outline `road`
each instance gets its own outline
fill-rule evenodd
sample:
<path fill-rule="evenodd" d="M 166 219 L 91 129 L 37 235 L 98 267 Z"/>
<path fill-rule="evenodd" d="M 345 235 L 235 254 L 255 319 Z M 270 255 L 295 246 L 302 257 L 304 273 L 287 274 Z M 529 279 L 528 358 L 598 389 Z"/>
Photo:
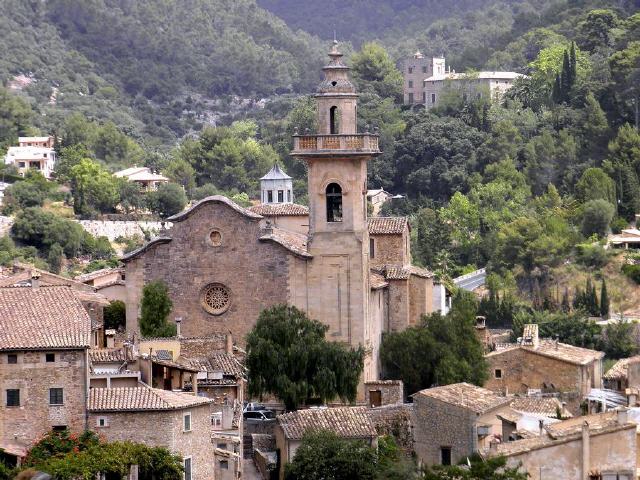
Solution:
<path fill-rule="evenodd" d="M 468 291 L 472 291 L 481 286 L 485 284 L 486 278 L 486 273 L 485 269 L 481 269 L 466 275 L 458 277 L 453 280 L 456 286 L 463 289 Z"/>

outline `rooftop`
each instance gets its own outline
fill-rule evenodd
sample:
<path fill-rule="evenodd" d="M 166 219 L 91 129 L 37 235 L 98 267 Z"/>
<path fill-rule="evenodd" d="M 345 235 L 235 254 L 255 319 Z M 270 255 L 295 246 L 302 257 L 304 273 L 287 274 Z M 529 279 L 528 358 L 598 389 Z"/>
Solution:
<path fill-rule="evenodd" d="M 214 372 L 221 372 L 225 375 L 237 377 L 243 377 L 245 372 L 244 368 L 234 355 L 220 352 L 202 357 L 185 358 L 185 361 L 190 363 L 194 367 L 201 371 Z"/>
<path fill-rule="evenodd" d="M 265 230 L 263 234 L 259 237 L 259 241 L 272 241 L 281 245 L 293 253 L 302 257 L 311 258 L 312 256 L 307 250 L 307 244 L 308 238 L 306 235 L 277 228 L 272 228 L 269 230 Z"/>
<path fill-rule="evenodd" d="M 631 357 L 620 359 L 603 375 L 603 379 L 612 380 L 626 379 L 627 377 L 629 363 L 633 362 L 640 361 L 640 355 Z"/>
<path fill-rule="evenodd" d="M 96 270 L 92 272 L 76 276 L 74 279 L 80 282 L 86 282 L 109 275 L 116 273 L 122 273 L 124 269 L 120 268 L 103 268 L 105 269 Z"/>
<path fill-rule="evenodd" d="M 519 412 L 536 414 L 551 418 L 556 418 L 559 409 L 563 418 L 569 418 L 573 416 L 567 409 L 563 407 L 561 402 L 556 397 L 517 397 L 510 404 L 511 408 Z"/>
<path fill-rule="evenodd" d="M 482 414 L 499 407 L 510 403 L 512 399 L 500 396 L 489 390 L 467 383 L 459 383 L 449 385 L 421 390 L 413 396 L 424 396 L 436 399 L 443 402 L 473 411 L 478 414 Z"/>
<path fill-rule="evenodd" d="M 431 278 L 434 276 L 432 272 L 423 268 L 411 265 L 400 266 L 394 265 L 386 265 L 384 268 L 384 275 L 387 280 L 404 280 L 408 279 L 412 275 L 414 275 L 423 278 Z"/>
<path fill-rule="evenodd" d="M 386 287 L 388 284 L 385 279 L 385 277 L 381 274 L 371 270 L 370 275 L 370 288 L 374 290 L 375 290 Z"/>
<path fill-rule="evenodd" d="M 307 431 L 320 430 L 330 430 L 342 438 L 367 438 L 376 437 L 377 433 L 365 407 L 337 407 L 335 408 L 324 408 L 300 410 L 278 416 L 277 419 L 284 432 L 286 438 L 292 440 L 300 440 Z"/>
<path fill-rule="evenodd" d="M 69 286 L 41 286 L 36 288 L 30 287 L 0 287 L 0 350 L 45 349 L 82 349 L 90 346 L 91 319 L 74 291 Z"/>
<path fill-rule="evenodd" d="M 370 217 L 368 220 L 368 226 L 369 234 L 373 235 L 388 234 L 403 234 L 408 225 L 408 221 L 406 217 Z"/>
<path fill-rule="evenodd" d="M 262 204 L 253 206 L 248 209 L 252 212 L 262 216 L 302 216 L 309 215 L 309 207 L 292 203 L 278 203 L 276 204 Z"/>
<path fill-rule="evenodd" d="M 507 344 L 501 346 L 496 350 L 487 354 L 486 357 L 491 357 L 500 355 L 506 352 L 521 348 L 525 349 L 532 353 L 542 355 L 572 364 L 581 365 L 586 365 L 592 362 L 603 358 L 605 353 L 593 350 L 574 346 L 548 339 L 539 340 L 538 346 L 531 346 L 515 344 Z"/>
<path fill-rule="evenodd" d="M 90 363 L 121 363 L 134 360 L 132 356 L 126 348 L 93 348 L 88 351 Z"/>
<path fill-rule="evenodd" d="M 277 163 L 275 163 L 268 173 L 259 180 L 274 180 L 291 179 L 291 177 L 285 173 Z"/>
<path fill-rule="evenodd" d="M 494 71 L 479 71 L 481 72 L 467 73 L 450 73 L 435 75 L 424 79 L 427 81 L 461 80 L 487 79 L 494 80 L 513 80 L 524 76 L 524 75 L 516 72 Z"/>
<path fill-rule="evenodd" d="M 88 410 L 94 412 L 115 411 L 147 411 L 178 410 L 213 403 L 212 399 L 197 396 L 190 394 L 152 388 L 143 384 L 136 387 L 110 388 L 91 388 L 89 393 Z"/>
<path fill-rule="evenodd" d="M 255 213 L 246 208 L 242 207 L 223 195 L 214 195 L 205 198 L 197 202 L 187 209 L 168 218 L 167 221 L 172 222 L 179 222 L 185 220 L 204 205 L 212 203 L 217 203 L 226 205 L 232 209 L 246 217 L 258 220 L 262 218 L 262 216 Z"/>

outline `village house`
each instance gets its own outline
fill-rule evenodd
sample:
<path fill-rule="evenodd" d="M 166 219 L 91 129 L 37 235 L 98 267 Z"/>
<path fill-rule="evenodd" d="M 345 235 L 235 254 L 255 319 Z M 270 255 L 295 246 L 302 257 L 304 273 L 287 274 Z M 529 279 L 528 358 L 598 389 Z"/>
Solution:
<path fill-rule="evenodd" d="M 169 179 L 161 174 L 153 173 L 149 167 L 132 167 L 114 173 L 114 177 L 122 178 L 140 185 L 142 191 L 147 192 L 156 190 L 160 184 L 168 183 Z"/>
<path fill-rule="evenodd" d="M 414 431 L 415 452 L 419 462 L 430 465 L 435 464 L 452 465 L 480 450 L 488 447 L 492 441 L 502 441 L 510 432 L 504 432 L 502 416 L 513 414 L 510 404 L 512 399 L 500 396 L 489 390 L 466 383 L 459 383 L 426 389 L 412 395 L 414 403 L 415 426 Z"/>
<path fill-rule="evenodd" d="M 574 405 L 569 408 L 575 410 L 575 404 L 588 395 L 592 388 L 602 388 L 602 366 L 603 352 L 577 347 L 559 342 L 555 340 L 539 339 L 538 324 L 529 324 L 524 327 L 523 335 L 516 344 L 498 344 L 496 349 L 485 356 L 489 366 L 489 378 L 485 384 L 488 389 L 505 394 L 556 393 L 571 394 Z"/>
<path fill-rule="evenodd" d="M 554 397 L 514 397 L 510 405 L 512 412 L 501 414 L 500 417 L 503 421 L 503 441 L 511 441 L 536 436 L 540 434 L 541 430 L 544 426 L 562 421 L 564 419 L 572 418 L 572 414 L 560 400 Z"/>
<path fill-rule="evenodd" d="M 141 377 L 137 360 L 134 356 L 131 346 L 125 346 L 117 348 L 91 348 L 88 353 L 90 365 L 90 388 L 104 388 L 135 387 L 140 383 Z"/>
<path fill-rule="evenodd" d="M 208 197 L 169 219 L 172 227 L 139 249 L 124 256 L 127 299 L 127 333 L 136 335 L 143 286 L 154 279 L 166 282 L 173 304 L 171 319 L 180 318 L 184 336 L 197 337 L 230 332 L 241 344 L 264 308 L 283 303 L 294 305 L 328 326 L 327 338 L 355 347 L 363 346 L 366 352 L 363 381 L 377 380 L 379 376 L 379 350 L 383 331 L 400 330 L 416 323 L 422 315 L 432 312 L 432 273 L 410 264 L 408 229 L 407 219 L 386 219 L 370 224 L 367 214 L 367 162 L 380 153 L 377 134 L 357 132 L 357 93 L 348 76 L 348 67 L 342 63 L 342 55 L 334 44 L 317 93 L 318 134 L 294 135 L 293 156 L 307 162 L 309 208 L 288 203 L 289 180 L 279 167 L 262 181 L 263 195 L 268 203 L 249 209 L 241 207 L 224 196 Z M 385 252 L 385 245 L 393 245 L 394 252 Z M 361 387 L 358 398 L 364 401 L 364 391 Z M 268 183 L 284 181 L 281 187 Z"/>
<path fill-rule="evenodd" d="M 629 364 L 640 362 L 640 355 L 621 359 L 611 366 L 603 376 L 604 388 L 621 392 L 625 392 L 626 389 L 630 387 L 628 372 L 629 374 Z"/>
<path fill-rule="evenodd" d="M 125 276 L 124 269 L 120 268 L 105 268 L 74 277 L 76 281 L 84 283 L 94 288 L 96 292 L 102 295 L 110 301 L 118 300 L 124 302 L 126 299 Z"/>
<path fill-rule="evenodd" d="M 50 179 L 55 168 L 56 160 L 56 153 L 54 149 L 54 137 L 50 136 L 44 137 L 19 137 L 19 146 L 13 146 L 8 148 L 5 158 L 5 164 L 16 166 L 20 175 L 24 176 L 29 169 L 41 172 L 45 178 Z"/>
<path fill-rule="evenodd" d="M 487 97 L 491 100 L 498 100 L 513 85 L 515 80 L 524 75 L 513 72 L 485 71 L 461 74 L 457 73 L 446 66 L 444 57 L 426 57 L 418 52 L 403 62 L 404 89 L 404 105 L 422 105 L 428 109 L 437 107 L 440 101 L 450 92 L 458 92 L 465 98 L 479 98 L 483 96 Z"/>
<path fill-rule="evenodd" d="M 68 286 L 41 286 L 36 283 L 29 286 L 0 287 L 0 448 L 18 464 L 29 448 L 50 430 L 69 428 L 72 432 L 80 433 L 87 428 L 85 401 L 89 387 L 89 368 L 87 354 L 91 340 L 91 319 L 75 292 Z"/>
<path fill-rule="evenodd" d="M 372 215 L 377 216 L 380 212 L 380 210 L 384 204 L 394 196 L 382 188 L 379 189 L 371 189 L 367 191 L 367 201 L 371 204 L 372 208 Z"/>
<path fill-rule="evenodd" d="M 507 465 L 514 467 L 520 465 L 522 470 L 528 473 L 531 480 L 561 479 L 566 480 L 633 480 L 637 479 L 637 445 L 636 424 L 630 421 L 626 409 L 583 417 L 579 417 L 545 426 L 539 435 L 506 443 L 494 443 L 482 453 L 488 457 L 503 456 L 507 458 Z"/>
<path fill-rule="evenodd" d="M 367 407 L 337 407 L 335 408 L 314 408 L 295 411 L 277 416 L 277 421 L 274 431 L 275 441 L 281 468 L 280 473 L 280 479 L 284 478 L 284 466 L 294 458 L 296 451 L 302 443 L 302 439 L 306 432 L 322 430 L 331 431 L 341 438 L 345 439 L 362 441 L 373 447 L 377 447 L 377 432 L 367 412 Z"/>
<path fill-rule="evenodd" d="M 88 408 L 89 416 L 88 421 L 89 427 L 108 441 L 129 441 L 143 443 L 149 446 L 165 447 L 172 452 L 183 456 L 184 479 L 202 480 L 214 478 L 214 446 L 211 440 L 210 405 L 212 400 L 190 394 L 151 388 L 143 383 L 133 387 L 103 388 L 92 388 L 89 393 Z"/>

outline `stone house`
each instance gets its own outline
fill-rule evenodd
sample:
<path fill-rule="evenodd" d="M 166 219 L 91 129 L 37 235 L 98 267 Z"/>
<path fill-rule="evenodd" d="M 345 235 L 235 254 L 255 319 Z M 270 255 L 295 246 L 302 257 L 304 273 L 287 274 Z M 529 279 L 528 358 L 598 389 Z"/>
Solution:
<path fill-rule="evenodd" d="M 640 362 L 640 354 L 639 356 L 635 356 L 618 360 L 603 376 L 603 380 L 604 388 L 621 392 L 625 392 L 625 390 L 631 386 L 629 380 L 628 372 L 630 363 L 635 363 Z"/>
<path fill-rule="evenodd" d="M 577 347 L 553 340 L 539 339 L 537 324 L 525 325 L 523 336 L 517 343 L 498 345 L 495 351 L 488 353 L 485 357 L 489 365 L 489 378 L 485 384 L 488 389 L 506 394 L 527 394 L 531 392 L 554 393 L 571 393 L 578 397 L 586 397 L 592 388 L 600 388 L 602 383 L 602 366 L 603 352 Z"/>
<path fill-rule="evenodd" d="M 426 109 L 436 108 L 444 96 L 450 91 L 459 91 L 465 99 L 486 96 L 491 100 L 497 100 L 512 86 L 515 80 L 524 76 L 516 72 L 483 71 L 464 74 L 457 73 L 446 66 L 445 57 L 426 57 L 418 52 L 403 62 L 404 89 L 404 105 L 423 105 Z"/>
<path fill-rule="evenodd" d="M 182 457 L 185 470 L 185 479 L 201 480 L 214 478 L 214 447 L 211 440 L 210 404 L 212 400 L 191 394 L 155 389 L 143 384 L 139 384 L 135 387 L 111 388 L 91 388 L 88 399 L 89 427 L 108 441 L 129 441 L 143 443 L 149 446 L 158 446 L 166 448 Z"/>
<path fill-rule="evenodd" d="M 626 410 L 619 410 L 596 415 L 575 418 L 546 426 L 541 434 L 530 438 L 499 444 L 493 444 L 483 452 L 488 456 L 505 456 L 509 466 L 521 465 L 521 469 L 527 472 L 531 480 L 539 480 L 556 478 L 566 480 L 629 480 L 636 479 L 637 457 L 637 445 L 636 424 L 629 421 Z"/>
<path fill-rule="evenodd" d="M 130 345 L 117 348 L 93 348 L 88 351 L 88 355 L 90 368 L 90 388 L 100 388 L 136 387 L 141 380 L 141 375 L 138 362 L 134 356 Z"/>
<path fill-rule="evenodd" d="M 96 292 L 102 295 L 110 301 L 118 300 L 124 302 L 126 301 L 125 272 L 123 268 L 106 268 L 89 273 L 77 276 L 75 280 L 91 286 L 95 288 Z"/>
<path fill-rule="evenodd" d="M 480 450 L 489 446 L 491 441 L 501 441 L 504 436 L 502 416 L 508 415 L 514 411 L 509 406 L 511 399 L 496 394 L 489 390 L 466 383 L 459 383 L 423 390 L 413 395 L 415 422 L 414 432 L 415 452 L 420 463 L 431 465 L 435 464 L 452 465 Z"/>
<path fill-rule="evenodd" d="M 357 93 L 348 76 L 348 67 L 342 63 L 342 55 L 334 44 L 317 95 L 318 134 L 294 135 L 293 156 L 305 162 L 308 168 L 309 208 L 287 203 L 270 203 L 267 195 L 267 204 L 249 209 L 241 207 L 224 196 L 211 196 L 170 218 L 171 228 L 139 249 L 124 256 L 127 298 L 127 329 L 129 334 L 136 334 L 143 286 L 150 281 L 161 280 L 167 284 L 173 303 L 172 319 L 180 318 L 184 335 L 192 338 L 230 332 L 241 345 L 263 309 L 282 303 L 294 305 L 328 326 L 327 338 L 355 347 L 363 346 L 366 352 L 363 381 L 379 379 L 379 349 L 383 331 L 404 329 L 432 310 L 432 273 L 410 264 L 407 219 L 381 221 L 395 226 L 393 231 L 370 233 L 367 211 L 367 162 L 380 153 L 377 134 L 357 132 Z M 384 244 L 393 244 L 395 251 L 388 254 L 384 252 Z M 370 257 L 371 237 L 378 260 Z M 364 391 L 361 387 L 359 399 L 364 400 Z M 393 263 L 382 261 L 393 257 Z"/>
<path fill-rule="evenodd" d="M 372 408 L 379 407 L 385 405 L 396 405 L 404 403 L 404 386 L 402 380 L 376 380 L 376 381 L 365 382 L 365 404 Z"/>
<path fill-rule="evenodd" d="M 367 198 L 368 202 L 372 205 L 372 213 L 375 217 L 379 214 L 380 210 L 385 203 L 394 196 L 382 188 L 379 189 L 371 189 L 367 191 Z"/>
<path fill-rule="evenodd" d="M 81 432 L 87 428 L 85 401 L 89 386 L 89 367 L 87 357 L 91 336 L 91 318 L 72 289 L 67 286 L 41 286 L 34 284 L 30 286 L 0 287 L 0 447 L 18 463 L 32 445 L 50 430 L 68 428 L 73 432 Z"/>
<path fill-rule="evenodd" d="M 309 431 L 327 430 L 333 432 L 341 438 L 357 441 L 361 441 L 373 447 L 377 447 L 377 432 L 367 412 L 367 407 L 338 407 L 334 408 L 316 408 L 295 411 L 277 416 L 277 421 L 274 431 L 277 452 L 280 459 L 280 479 L 284 477 L 284 465 L 293 460 L 297 449 L 301 445 L 304 434 Z"/>

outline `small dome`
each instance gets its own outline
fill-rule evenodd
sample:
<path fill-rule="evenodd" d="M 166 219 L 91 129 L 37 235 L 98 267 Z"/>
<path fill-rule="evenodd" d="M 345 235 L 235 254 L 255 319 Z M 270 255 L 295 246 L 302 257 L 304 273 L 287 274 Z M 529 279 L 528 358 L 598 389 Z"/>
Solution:
<path fill-rule="evenodd" d="M 283 180 L 290 179 L 293 177 L 288 176 L 280 167 L 277 163 L 276 163 L 267 174 L 259 180 Z"/>

